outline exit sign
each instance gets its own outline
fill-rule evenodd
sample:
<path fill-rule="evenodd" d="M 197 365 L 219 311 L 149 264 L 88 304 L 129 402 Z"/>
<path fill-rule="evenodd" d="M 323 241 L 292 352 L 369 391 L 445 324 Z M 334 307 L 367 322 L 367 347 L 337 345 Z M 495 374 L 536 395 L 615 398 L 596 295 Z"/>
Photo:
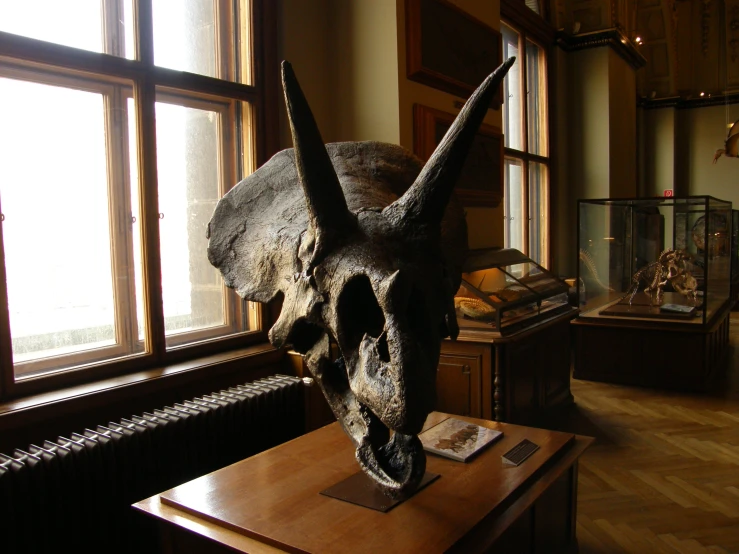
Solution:
<path fill-rule="evenodd" d="M 674 195 L 673 189 L 665 189 L 663 192 L 664 197 L 673 197 Z"/>

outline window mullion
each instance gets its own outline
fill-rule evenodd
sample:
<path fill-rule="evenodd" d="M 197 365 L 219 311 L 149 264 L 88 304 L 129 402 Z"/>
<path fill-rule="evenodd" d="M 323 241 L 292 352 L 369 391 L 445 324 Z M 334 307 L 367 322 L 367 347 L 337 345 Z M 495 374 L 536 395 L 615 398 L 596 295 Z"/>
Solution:
<path fill-rule="evenodd" d="M 5 249 L 4 244 L 2 223 L 4 216 L 0 218 L 0 295 L 5 301 L 0 303 L 0 399 L 5 399 L 12 389 L 15 380 L 14 373 L 12 347 L 12 342 L 10 330 L 10 320 L 8 306 L 8 297 L 7 282 L 5 264 Z M 0 202 L 0 214 L 3 207 Z"/>
<path fill-rule="evenodd" d="M 122 118 L 125 113 L 120 87 L 113 87 L 104 95 L 105 121 L 108 193 L 111 246 L 111 258 L 113 282 L 115 335 L 117 345 L 130 346 L 131 334 L 128 328 L 131 319 L 129 315 L 131 305 L 135 305 L 131 298 L 128 282 L 128 238 L 130 234 L 126 227 L 126 216 L 128 203 L 125 192 L 128 188 L 125 183 L 124 152 L 127 147 L 123 133 L 124 122 Z"/>
<path fill-rule="evenodd" d="M 523 245 L 525 249 L 524 254 L 528 255 L 531 251 L 530 242 L 530 230 L 532 213 L 530 213 L 529 206 L 530 193 L 529 188 L 529 162 L 526 160 L 522 160 L 522 211 L 524 219 L 523 224 Z"/>
<path fill-rule="evenodd" d="M 137 135 L 136 140 L 139 165 L 139 212 L 142 216 L 141 229 L 143 250 L 142 255 L 142 266 L 144 289 L 147 344 L 157 358 L 163 357 L 165 350 L 165 333 L 162 296 L 159 225 L 159 209 L 157 179 L 155 106 L 156 93 L 154 83 L 147 77 L 136 82 L 134 93 Z"/>
<path fill-rule="evenodd" d="M 521 115 L 521 126 L 522 142 L 524 153 L 528 155 L 529 149 L 528 124 L 528 112 L 529 100 L 526 46 L 526 35 L 524 31 L 519 31 L 519 51 L 521 54 L 521 78 L 520 80 L 522 104 Z M 524 254 L 528 254 L 530 250 L 529 240 L 530 232 L 529 193 L 528 157 L 525 155 L 522 160 L 522 204 L 521 208 L 524 221 L 522 226 L 523 238 L 522 243 L 524 250 Z"/>
<path fill-rule="evenodd" d="M 120 57 L 125 57 L 125 50 L 124 9 L 122 4 L 122 0 L 100 0 L 103 20 L 103 53 Z"/>
<path fill-rule="evenodd" d="M 519 48 L 521 68 L 521 72 L 520 85 L 521 89 L 520 94 L 522 99 L 521 114 L 521 124 L 522 148 L 525 153 L 529 153 L 528 132 L 528 82 L 527 67 L 526 44 L 526 37 L 524 31 L 519 31 Z"/>
<path fill-rule="evenodd" d="M 504 224 L 504 244 L 506 248 L 511 246 L 510 220 L 511 208 L 510 204 L 511 202 L 509 169 L 504 156 L 504 176 L 505 192 L 503 200 L 504 204 L 504 212 L 503 216 Z"/>
<path fill-rule="evenodd" d="M 149 67 L 153 67 L 154 63 L 154 49 L 153 14 L 152 0 L 136 0 L 134 3 L 134 30 L 136 59 L 140 61 Z"/>
<path fill-rule="evenodd" d="M 144 308 L 146 323 L 146 344 L 157 359 L 163 358 L 165 353 L 165 331 L 163 309 L 159 230 L 159 218 L 157 176 L 155 108 L 156 96 L 156 83 L 154 79 L 154 33 L 152 0 L 137 0 L 134 4 L 135 56 L 149 70 L 135 81 L 134 97 L 137 135 L 136 139 L 139 179 L 139 211 L 141 218 L 142 261 Z"/>
<path fill-rule="evenodd" d="M 223 139 L 219 155 L 220 159 L 219 167 L 220 175 L 221 197 L 234 185 L 242 174 L 239 170 L 240 162 L 239 163 L 240 141 L 236 139 L 239 135 L 240 120 L 237 115 L 241 112 L 240 103 L 232 101 L 227 109 L 221 111 L 219 119 L 219 134 Z M 225 323 L 235 331 L 241 326 L 248 315 L 244 313 L 247 308 L 245 303 L 234 291 L 229 289 L 223 283 L 222 287 L 223 291 L 222 296 L 224 303 L 223 307 L 226 318 Z"/>
<path fill-rule="evenodd" d="M 129 124 L 130 118 L 128 101 L 133 96 L 130 87 L 116 86 L 113 96 L 112 107 L 116 127 L 110 136 L 114 144 L 111 150 L 115 171 L 113 179 L 111 196 L 115 199 L 115 207 L 114 216 L 117 220 L 114 248 L 116 288 L 116 308 L 121 312 L 117 317 L 117 322 L 125 334 L 126 347 L 129 352 L 140 351 L 138 325 L 137 294 L 141 295 L 143 291 L 137 291 L 137 270 L 135 262 L 134 225 L 138 225 L 139 212 L 137 206 L 132 206 L 131 176 L 132 164 L 130 148 L 130 135 Z"/>
<path fill-rule="evenodd" d="M 231 46 L 235 31 L 235 27 L 233 23 L 235 18 L 230 15 L 234 7 L 234 3 L 230 0 L 216 0 L 214 5 L 216 30 L 215 34 L 219 45 L 215 48 L 216 62 L 218 69 L 217 73 L 219 78 L 228 81 L 235 81 L 235 74 L 234 53 L 236 45 Z"/>

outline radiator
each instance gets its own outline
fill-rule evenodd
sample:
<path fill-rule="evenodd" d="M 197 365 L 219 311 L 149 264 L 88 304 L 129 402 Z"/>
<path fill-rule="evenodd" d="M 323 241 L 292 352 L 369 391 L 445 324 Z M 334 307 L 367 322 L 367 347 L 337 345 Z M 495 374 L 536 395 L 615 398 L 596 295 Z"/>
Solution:
<path fill-rule="evenodd" d="M 0 454 L 0 553 L 43 552 L 155 552 L 158 548 L 156 531 L 150 521 L 130 507 L 133 503 L 300 435 L 304 429 L 304 391 L 302 381 L 296 377 L 276 375 L 96 427 L 14 451 L 11 455 Z"/>

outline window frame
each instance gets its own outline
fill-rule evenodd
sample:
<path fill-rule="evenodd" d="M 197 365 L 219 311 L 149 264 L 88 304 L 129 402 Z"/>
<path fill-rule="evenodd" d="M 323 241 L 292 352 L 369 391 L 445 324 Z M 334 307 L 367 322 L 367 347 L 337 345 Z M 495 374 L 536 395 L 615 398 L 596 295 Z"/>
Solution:
<path fill-rule="evenodd" d="M 547 212 L 544 233 L 547 246 L 545 256 L 537 262 L 544 267 L 551 267 L 552 255 L 552 208 L 554 164 L 553 146 L 550 139 L 552 135 L 552 120 L 550 107 L 553 102 L 552 92 L 551 55 L 555 32 L 545 19 L 528 8 L 523 0 L 501 0 L 501 26 L 505 25 L 519 34 L 519 56 L 516 61 L 520 64 L 521 130 L 522 150 L 504 147 L 504 160 L 516 160 L 522 164 L 522 195 L 521 204 L 525 223 L 522 227 L 524 253 L 528 255 L 531 251 L 531 236 L 530 183 L 530 168 L 532 163 L 538 163 L 546 167 Z M 544 121 L 546 125 L 545 144 L 547 148 L 547 156 L 531 153 L 529 147 L 528 96 L 526 92 L 528 83 L 527 54 L 526 50 L 527 40 L 540 48 L 544 65 L 545 82 L 542 90 L 546 96 Z M 509 223 L 506 219 L 504 226 L 505 245 L 509 247 Z M 508 217 L 509 191 L 506 191 L 504 219 Z"/>
<path fill-rule="evenodd" d="M 221 197 L 236 184 L 241 165 L 234 153 L 241 150 L 240 145 L 245 142 L 239 140 L 237 118 L 238 106 L 236 101 L 224 102 L 223 97 L 214 97 L 201 94 L 195 95 L 179 90 L 157 87 L 157 103 L 202 110 L 215 111 L 218 107 L 218 126 L 223 131 L 218 135 L 223 139 L 218 153 L 219 193 Z M 247 318 L 249 329 L 259 329 L 259 322 L 256 318 L 258 307 L 248 308 L 249 303 L 237 301 L 237 294 L 224 286 L 223 307 L 224 323 L 181 333 L 177 332 L 164 333 L 168 349 L 191 348 L 194 343 L 212 340 L 220 340 L 229 329 L 234 332 L 239 322 Z M 231 297 L 231 301 L 227 301 L 227 296 Z M 241 109 L 248 109 L 244 105 Z"/>
<path fill-rule="evenodd" d="M 268 329 L 274 317 L 273 309 L 252 303 L 244 315 L 257 330 L 214 339 L 206 337 L 200 342 L 179 347 L 166 344 L 162 306 L 159 234 L 156 144 L 154 113 L 157 94 L 174 89 L 179 94 L 237 102 L 242 102 L 251 124 L 242 126 L 242 136 L 236 136 L 236 124 L 231 122 L 236 162 L 242 163 L 242 175 L 248 175 L 278 150 L 279 67 L 277 61 L 277 29 L 276 8 L 271 0 L 243 0 L 243 8 L 233 18 L 229 34 L 223 34 L 230 46 L 224 52 L 232 58 L 235 48 L 244 49 L 241 38 L 248 37 L 252 57 L 241 67 L 251 76 L 246 84 L 155 66 L 152 0 L 135 0 L 133 4 L 135 59 L 84 50 L 0 31 L 0 61 L 30 70 L 40 67 L 47 71 L 71 76 L 75 79 L 124 83 L 131 91 L 136 107 L 136 154 L 138 161 L 139 202 L 141 208 L 142 271 L 143 297 L 147 352 L 116 360 L 106 360 L 38 377 L 16 380 L 7 301 L 0 301 L 0 401 L 162 366 L 182 362 L 266 341 Z M 5 249 L 0 247 L 0 299 L 7 299 Z M 104 41 L 110 36 L 105 29 L 116 21 L 103 9 Z M 216 0 L 216 10 L 232 10 L 232 0 Z M 126 137 L 127 125 L 119 124 L 124 134 L 118 134 L 116 140 Z M 126 167 L 111 167 L 108 161 L 108 171 L 129 171 Z M 106 110 L 106 127 L 115 116 Z M 251 152 L 243 152 L 243 144 L 252 144 Z M 225 168 L 233 176 L 237 168 Z M 0 224 L 0 246 L 4 243 Z M 233 179 L 226 187 L 236 185 Z"/>

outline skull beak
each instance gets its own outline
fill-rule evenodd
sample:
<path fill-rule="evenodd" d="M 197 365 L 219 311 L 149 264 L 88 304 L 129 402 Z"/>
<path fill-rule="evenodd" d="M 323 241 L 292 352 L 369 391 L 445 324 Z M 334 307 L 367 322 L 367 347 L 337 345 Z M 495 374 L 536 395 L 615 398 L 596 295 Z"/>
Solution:
<path fill-rule="evenodd" d="M 387 443 L 379 448 L 374 447 L 369 436 L 363 439 L 356 451 L 356 457 L 363 470 L 371 474 L 376 482 L 380 484 L 388 496 L 395 497 L 400 497 L 416 489 L 425 474 L 426 459 L 422 444 L 416 435 L 406 435 L 396 432 Z"/>
<path fill-rule="evenodd" d="M 331 362 L 328 357 L 328 339 L 325 335 L 306 356 L 307 366 L 314 375 L 337 419 L 346 433 L 352 440 L 356 448 L 355 456 L 362 469 L 371 477 L 378 488 L 389 497 L 396 498 L 411 492 L 417 488 L 425 473 L 426 459 L 421 443 L 415 434 L 404 434 L 396 431 L 391 437 L 388 428 L 375 413 L 360 401 L 350 388 L 343 359 Z"/>

